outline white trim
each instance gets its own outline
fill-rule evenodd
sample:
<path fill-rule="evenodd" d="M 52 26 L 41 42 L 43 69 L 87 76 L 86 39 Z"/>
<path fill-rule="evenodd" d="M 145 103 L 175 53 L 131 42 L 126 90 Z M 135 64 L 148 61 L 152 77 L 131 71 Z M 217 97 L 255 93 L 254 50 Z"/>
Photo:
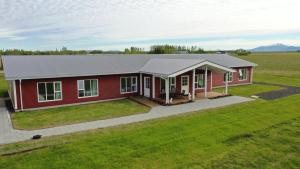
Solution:
<path fill-rule="evenodd" d="M 205 75 L 201 73 L 200 74 L 195 74 L 195 78 L 197 75 L 201 75 L 200 76 L 202 75 L 203 81 L 203 83 L 205 79 L 204 78 Z M 194 89 L 204 89 L 205 83 L 203 87 L 198 87 L 198 86 Z M 194 86 L 196 82 L 198 85 L 198 82 L 195 81 L 194 84 Z"/>
<path fill-rule="evenodd" d="M 38 103 L 49 102 L 59 101 L 63 100 L 62 84 L 62 82 L 60 81 L 47 81 L 43 82 L 37 82 L 37 99 Z M 49 83 L 53 83 L 54 87 L 54 100 L 47 100 L 47 86 L 46 84 Z M 39 100 L 39 90 L 38 85 L 41 83 L 45 83 L 46 100 L 42 101 Z M 60 83 L 61 91 L 60 90 L 61 94 L 61 99 L 55 99 L 55 83 Z"/>
<path fill-rule="evenodd" d="M 182 75 L 181 78 L 181 93 L 182 91 L 182 81 L 183 77 L 187 77 L 187 83 L 188 89 L 187 93 L 190 93 L 190 89 L 189 86 L 190 88 L 189 83 L 189 75 Z"/>
<path fill-rule="evenodd" d="M 150 77 L 146 76 L 144 76 L 144 91 L 144 96 L 150 98 L 151 94 L 151 88 Z M 149 81 L 149 88 L 147 88 L 147 78 Z M 149 94 L 148 96 L 148 92 L 145 92 L 146 90 L 145 89 L 149 89 Z"/>
<path fill-rule="evenodd" d="M 152 75 L 152 97 L 154 100 L 155 96 L 155 77 L 156 76 Z"/>
<path fill-rule="evenodd" d="M 137 85 L 138 87 L 138 81 L 137 83 L 138 79 L 137 76 L 124 76 L 120 77 L 120 94 L 123 94 L 136 93 L 138 92 Z M 127 92 L 122 92 L 122 78 L 128 78 L 126 79 L 131 78 L 129 79 L 135 78 L 136 80 L 136 87 L 135 91 Z M 126 90 L 127 88 L 127 80 L 126 82 Z"/>
<path fill-rule="evenodd" d="M 77 80 L 77 92 L 78 99 L 86 98 L 97 97 L 99 96 L 99 86 L 98 79 L 79 79 L 81 80 Z M 97 84 L 97 95 L 92 95 L 92 94 L 91 92 L 91 96 L 85 96 L 80 97 L 79 94 L 79 82 L 78 84 L 79 81 L 83 81 L 84 95 L 85 95 L 85 82 L 86 80 L 93 81 L 91 80 L 96 80 Z M 90 88 L 91 86 L 91 81 L 90 83 Z M 80 90 L 82 90 L 81 88 Z"/>
<path fill-rule="evenodd" d="M 161 78 L 160 76 L 160 90 L 159 88 L 160 92 L 160 93 L 164 93 L 166 92 L 161 92 L 162 88 L 162 84 L 161 86 L 163 80 L 164 82 L 166 78 Z M 173 84 L 176 90 L 176 85 L 177 87 L 176 83 L 177 79 L 176 77 L 170 77 L 169 80 L 169 83 L 171 78 L 174 78 L 174 84 Z M 171 88 L 171 83 L 170 83 L 169 84 L 169 88 L 170 86 L 169 91 Z"/>
<path fill-rule="evenodd" d="M 208 61 L 203 61 L 205 62 L 202 62 L 198 64 L 194 65 L 179 71 L 169 75 L 168 77 L 175 77 L 189 71 L 200 67 L 204 65 L 207 65 L 218 68 L 219 69 L 221 69 L 228 72 L 237 72 L 233 69 L 229 68 L 213 63 Z"/>
<path fill-rule="evenodd" d="M 78 105 L 82 105 L 89 104 L 98 103 L 111 101 L 118 100 L 126 99 L 129 97 L 119 97 L 121 98 L 109 99 L 102 100 L 92 101 L 81 102 L 66 104 L 58 105 L 50 106 L 46 106 L 33 108 L 23 109 L 23 111 L 28 111 L 39 110 L 48 109 L 55 108 L 64 107 L 68 107 Z M 18 112 L 21 110 L 16 110 L 14 111 Z"/>
<path fill-rule="evenodd" d="M 139 76 L 140 80 L 139 78 L 140 82 L 140 86 L 139 87 L 140 91 L 140 95 L 143 95 L 143 82 L 142 73 L 140 73 L 140 78 Z"/>
<path fill-rule="evenodd" d="M 248 69 L 246 68 L 239 68 L 238 71 L 238 81 L 243 81 L 247 81 L 248 79 Z M 246 70 L 246 78 L 245 79 L 241 79 L 241 80 L 239 78 L 240 76 L 239 71 L 242 70 Z"/>
<path fill-rule="evenodd" d="M 196 99 L 195 98 L 195 78 L 196 74 L 195 73 L 195 69 L 193 69 L 192 82 L 193 86 L 192 84 L 192 100 Z"/>
<path fill-rule="evenodd" d="M 165 100 L 166 104 L 169 104 L 169 86 L 170 88 L 169 83 L 169 78 L 166 78 L 165 81 L 165 90 L 166 94 L 165 98 L 166 96 Z"/>
<path fill-rule="evenodd" d="M 15 110 L 18 109 L 17 101 L 16 90 L 16 85 L 15 80 L 11 81 L 14 83 L 12 83 L 13 85 L 13 90 L 14 94 L 13 92 L 14 98 L 14 108 Z"/>
<path fill-rule="evenodd" d="M 226 80 L 224 80 L 225 75 L 227 74 L 230 75 L 228 73 L 232 74 L 231 75 L 231 80 L 228 80 L 227 78 L 227 82 L 233 82 L 233 72 L 228 72 L 224 73 L 223 77 L 223 81 L 225 84 Z M 229 79 L 229 76 L 228 77 Z"/>
<path fill-rule="evenodd" d="M 210 85 L 211 87 L 211 91 L 213 88 L 213 84 L 212 71 L 210 71 L 211 77 Z"/>
<path fill-rule="evenodd" d="M 225 93 L 227 96 L 228 92 L 228 83 L 229 73 L 226 73 L 225 76 Z"/>
<path fill-rule="evenodd" d="M 23 111 L 23 99 L 22 96 L 23 98 L 22 93 L 22 79 L 19 79 L 19 83 L 20 97 L 21 111 Z"/>
<path fill-rule="evenodd" d="M 207 96 L 207 73 L 208 69 L 206 65 L 205 70 L 205 84 L 204 88 L 205 86 L 205 92 L 204 90 L 205 94 L 205 99 Z"/>

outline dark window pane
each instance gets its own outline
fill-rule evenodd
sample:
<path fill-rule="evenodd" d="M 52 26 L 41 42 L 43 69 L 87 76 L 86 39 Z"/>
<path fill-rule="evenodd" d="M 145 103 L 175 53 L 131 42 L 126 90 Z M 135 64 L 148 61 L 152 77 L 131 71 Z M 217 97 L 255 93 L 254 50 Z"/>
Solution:
<path fill-rule="evenodd" d="M 165 91 L 165 80 L 163 79 L 161 79 L 161 87 L 160 88 L 162 93 L 166 92 Z"/>
<path fill-rule="evenodd" d="M 45 101 L 46 99 L 46 92 L 45 87 L 46 89 L 45 83 L 39 83 L 38 86 L 38 100 L 41 101 Z"/>
<path fill-rule="evenodd" d="M 127 92 L 131 92 L 131 79 L 129 78 L 127 78 Z"/>
<path fill-rule="evenodd" d="M 56 100 L 60 100 L 62 97 L 61 96 L 61 92 L 55 92 L 55 98 Z"/>
<path fill-rule="evenodd" d="M 61 83 L 59 82 L 55 82 L 55 91 L 61 91 Z"/>
<path fill-rule="evenodd" d="M 91 96 L 91 81 L 90 80 L 86 80 L 84 81 L 85 89 L 85 96 Z"/>
<path fill-rule="evenodd" d="M 54 100 L 54 87 L 53 83 L 46 83 L 47 93 L 47 100 Z"/>
<path fill-rule="evenodd" d="M 98 91 L 97 80 L 92 80 L 91 83 L 91 87 L 92 95 L 94 96 L 98 95 Z"/>
<path fill-rule="evenodd" d="M 126 79 L 125 78 L 121 78 L 121 92 L 126 92 Z"/>
<path fill-rule="evenodd" d="M 78 93 L 79 97 L 84 97 L 84 90 L 79 90 Z"/>

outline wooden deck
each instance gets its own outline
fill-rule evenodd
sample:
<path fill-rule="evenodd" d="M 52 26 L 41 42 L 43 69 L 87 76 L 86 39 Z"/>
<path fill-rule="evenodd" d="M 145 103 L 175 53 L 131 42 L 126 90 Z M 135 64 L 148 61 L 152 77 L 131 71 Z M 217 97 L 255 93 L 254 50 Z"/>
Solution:
<path fill-rule="evenodd" d="M 165 99 L 159 98 L 152 99 L 142 96 L 134 96 L 130 97 L 130 99 L 135 101 L 146 106 L 150 107 L 154 107 L 158 105 L 166 105 L 165 101 Z M 188 96 L 182 96 L 182 97 L 174 99 L 168 104 L 167 105 L 175 105 L 187 103 L 192 102 L 192 100 L 189 100 Z M 212 92 L 208 92 L 207 94 L 207 98 L 210 99 L 219 98 L 217 97 L 222 97 L 226 96 L 226 95 L 222 93 Z M 197 93 L 195 99 L 197 100 L 206 99 L 204 93 Z"/>
<path fill-rule="evenodd" d="M 226 94 L 215 92 L 207 92 L 207 97 L 208 99 L 212 99 L 220 97 L 226 96 Z M 205 95 L 203 91 L 202 93 L 198 93 L 196 94 L 196 98 L 197 100 L 204 99 L 205 99 Z"/>
<path fill-rule="evenodd" d="M 133 96 L 128 98 L 130 99 L 144 105 L 148 107 L 154 107 L 159 105 L 154 101 L 146 97 L 142 96 Z"/>

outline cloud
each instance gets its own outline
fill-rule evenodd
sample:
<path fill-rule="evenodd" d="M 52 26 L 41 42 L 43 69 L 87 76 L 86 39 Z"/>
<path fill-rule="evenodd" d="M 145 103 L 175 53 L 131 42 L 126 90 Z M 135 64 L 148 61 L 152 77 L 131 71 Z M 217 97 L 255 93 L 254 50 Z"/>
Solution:
<path fill-rule="evenodd" d="M 133 42 L 164 39 L 180 39 L 224 37 L 233 38 L 237 38 L 240 36 L 259 36 L 267 34 L 278 34 L 296 32 L 300 29 L 298 6 L 300 6 L 299 0 L 254 0 L 250 1 L 232 0 L 188 0 L 114 0 L 50 0 L 0 0 L 0 42 L 12 41 L 18 41 L 18 43 L 12 43 L 10 47 L 24 46 L 31 49 L 34 46 L 28 46 L 21 40 L 31 41 L 30 45 L 36 45 L 35 48 L 54 48 L 66 45 L 76 48 L 86 48 L 100 45 L 113 47 L 115 42 L 115 46 L 126 45 L 130 42 L 134 44 L 140 44 Z M 219 47 L 224 47 L 229 45 L 224 44 Z M 233 44 L 231 45 L 239 45 L 243 46 L 243 44 Z M 190 44 L 195 43 L 190 40 Z M 222 43 L 223 39 L 218 40 Z"/>

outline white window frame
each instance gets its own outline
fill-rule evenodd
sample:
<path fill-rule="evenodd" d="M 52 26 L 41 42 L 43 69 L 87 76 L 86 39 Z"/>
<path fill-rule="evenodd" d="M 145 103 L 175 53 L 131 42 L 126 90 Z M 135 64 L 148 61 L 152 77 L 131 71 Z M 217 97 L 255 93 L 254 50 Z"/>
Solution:
<path fill-rule="evenodd" d="M 123 94 L 132 93 L 136 93 L 138 91 L 137 86 L 138 88 L 137 84 L 137 82 L 138 84 L 137 79 L 138 81 L 137 76 L 127 76 L 125 77 L 120 77 L 120 93 Z M 135 91 L 132 91 L 128 92 L 127 89 L 128 88 L 127 85 L 127 80 L 130 79 L 131 81 L 131 90 L 134 85 L 135 87 Z M 126 92 L 122 92 L 122 79 L 126 79 L 126 84 L 125 82 L 126 86 Z M 136 82 L 133 86 L 133 79 L 135 79 L 135 83 Z"/>
<path fill-rule="evenodd" d="M 174 77 L 169 77 L 169 90 L 171 93 L 172 85 L 175 89 L 176 91 L 176 79 L 178 78 Z M 166 92 L 164 91 L 163 93 L 162 89 L 165 90 L 165 86 L 163 89 L 162 86 L 162 81 L 165 81 L 165 79 L 160 78 L 160 93 L 162 93 L 162 94 Z M 174 79 L 174 84 L 173 84 L 171 79 Z"/>
<path fill-rule="evenodd" d="M 99 89 L 98 84 L 99 86 L 98 79 L 79 79 L 81 80 L 77 80 L 77 94 L 78 98 L 83 98 L 98 97 L 99 95 Z M 85 91 L 86 93 L 85 88 L 85 81 L 90 81 L 90 89 L 92 88 L 92 84 L 91 82 L 92 80 L 96 80 L 97 92 L 97 94 L 96 95 L 92 95 L 92 94 L 91 92 L 91 96 L 85 96 Z M 83 89 L 79 89 L 79 81 L 83 81 Z M 79 96 L 79 90 L 83 90 L 84 92 L 84 96 Z"/>
<path fill-rule="evenodd" d="M 205 87 L 205 77 L 204 76 L 206 75 L 202 74 L 195 74 L 195 81 L 194 85 L 196 90 L 197 89 L 204 89 Z M 203 87 L 197 87 L 200 85 L 198 85 L 198 81 L 196 80 L 196 76 L 200 76 L 198 77 L 202 76 L 203 77 L 203 81 L 204 83 Z M 197 86 L 195 86 L 196 85 L 197 83 Z"/>
<path fill-rule="evenodd" d="M 60 81 L 48 81 L 46 82 L 37 82 L 37 99 L 39 103 L 46 102 L 60 101 L 63 100 L 62 84 L 62 82 Z M 54 95 L 54 99 L 52 100 L 47 100 L 47 83 L 52 83 L 53 85 Z M 40 100 L 39 97 L 39 84 L 43 84 L 44 83 L 45 85 L 45 96 L 46 94 L 45 100 Z M 59 83 L 60 85 L 60 91 L 56 91 L 55 87 L 55 83 Z M 59 93 L 60 92 L 61 94 L 61 98 L 59 99 L 55 99 L 55 93 Z"/>
<path fill-rule="evenodd" d="M 226 74 L 228 73 L 228 81 L 227 82 L 232 82 L 233 80 L 233 72 L 229 72 L 225 73 L 224 74 L 224 79 L 223 77 L 224 81 L 225 82 L 226 82 L 225 78 L 226 78 Z"/>
<path fill-rule="evenodd" d="M 248 72 L 247 68 L 241 68 L 240 70 L 239 68 L 238 75 L 238 79 L 239 81 L 243 81 L 247 80 L 248 76 L 247 78 L 248 74 Z M 240 71 L 245 71 L 245 75 L 243 79 L 240 79 Z"/>

